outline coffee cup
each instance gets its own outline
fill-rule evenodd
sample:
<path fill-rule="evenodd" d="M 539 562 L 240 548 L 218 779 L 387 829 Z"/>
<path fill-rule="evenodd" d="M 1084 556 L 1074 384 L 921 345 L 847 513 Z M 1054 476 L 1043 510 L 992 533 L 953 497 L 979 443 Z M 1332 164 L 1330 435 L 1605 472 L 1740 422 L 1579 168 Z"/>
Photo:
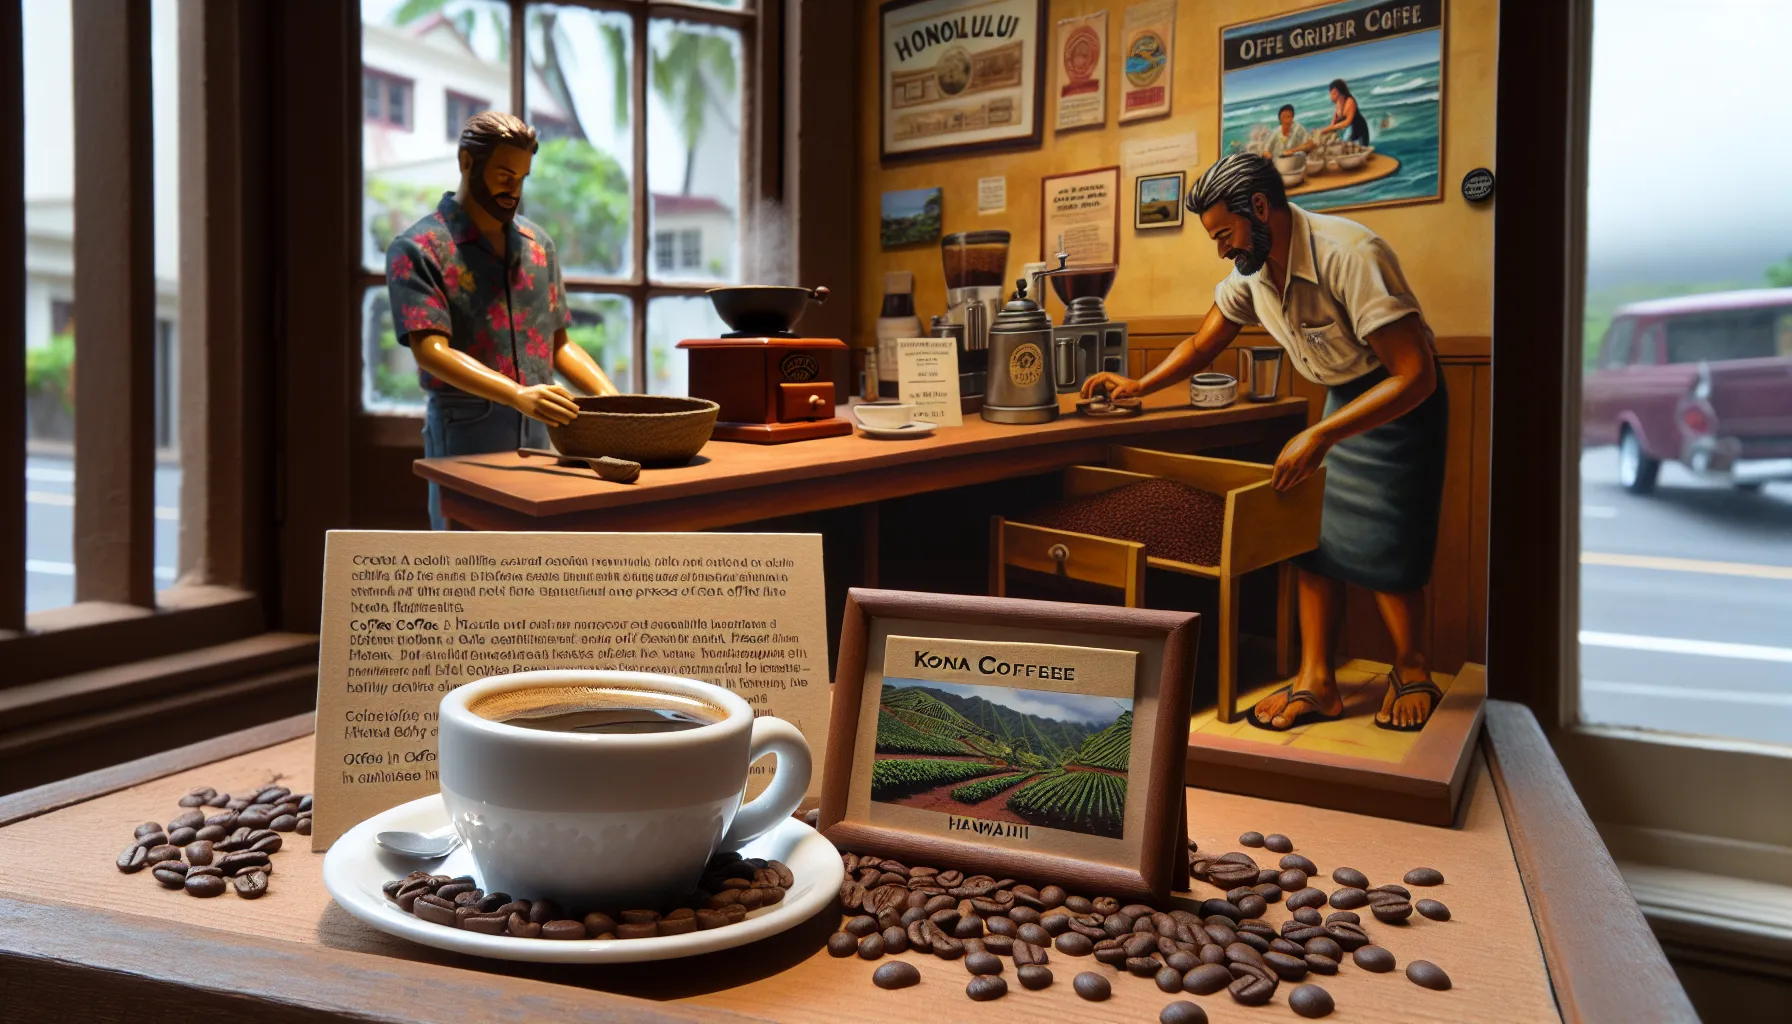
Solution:
<path fill-rule="evenodd" d="M 854 406 L 854 411 L 861 425 L 873 429 L 896 429 L 906 426 L 911 420 L 915 408 L 914 404 L 889 403 L 868 403 Z"/>
<path fill-rule="evenodd" d="M 482 888 L 522 898 L 549 898 L 570 909 L 661 908 L 692 892 L 708 860 L 718 851 L 737 849 L 790 818 L 807 791 L 812 769 L 810 750 L 800 731 L 781 719 L 754 716 L 747 702 L 718 685 L 666 675 L 606 670 L 548 670 L 492 677 L 461 686 L 443 697 L 439 711 L 439 785 L 451 821 L 473 856 Z M 777 755 L 772 783 L 756 799 L 742 803 L 751 764 L 766 753 Z"/>

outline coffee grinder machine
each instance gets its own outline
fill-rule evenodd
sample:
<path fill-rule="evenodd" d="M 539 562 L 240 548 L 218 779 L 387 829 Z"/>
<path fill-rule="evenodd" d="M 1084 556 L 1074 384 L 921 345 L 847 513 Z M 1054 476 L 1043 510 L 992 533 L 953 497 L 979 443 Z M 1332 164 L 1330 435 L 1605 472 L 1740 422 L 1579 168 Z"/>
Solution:
<path fill-rule="evenodd" d="M 1117 269 L 1115 264 L 1067 266 L 1068 254 L 1061 251 L 1056 254 L 1059 266 L 1038 275 L 1050 279 L 1053 290 L 1066 307 L 1063 322 L 1052 331 L 1052 372 L 1054 385 L 1058 394 L 1079 392 L 1087 379 L 1098 372 L 1127 373 L 1128 349 L 1127 324 L 1111 321 L 1105 309 L 1105 297 L 1113 285 Z"/>
<path fill-rule="evenodd" d="M 982 400 L 988 386 L 989 330 L 1002 308 L 1010 235 L 1006 230 L 981 230 L 949 234 L 940 239 L 947 301 L 945 324 L 953 329 L 935 331 L 936 336 L 951 336 L 958 340 L 960 392 L 968 407 Z"/>

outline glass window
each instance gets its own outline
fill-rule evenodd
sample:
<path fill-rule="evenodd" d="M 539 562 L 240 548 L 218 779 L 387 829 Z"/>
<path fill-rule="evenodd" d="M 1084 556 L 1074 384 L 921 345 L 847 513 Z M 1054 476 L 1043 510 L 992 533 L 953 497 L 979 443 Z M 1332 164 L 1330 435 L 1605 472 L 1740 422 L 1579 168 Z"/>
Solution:
<path fill-rule="evenodd" d="M 445 139 L 458 145 L 458 141 L 467 120 L 477 114 L 491 109 L 490 101 L 449 90 L 446 96 L 446 106 Z"/>
<path fill-rule="evenodd" d="M 638 390 L 633 357 L 633 308 L 629 297 L 621 295 L 580 292 L 570 292 L 567 299 L 573 323 L 567 328 L 568 341 L 583 348 L 605 372 L 619 390 L 629 394 Z"/>
<path fill-rule="evenodd" d="M 658 296 L 648 302 L 648 366 L 647 393 L 682 395 L 688 394 L 687 353 L 675 346 L 683 339 L 718 337 L 729 329 L 715 313 L 713 305 L 705 296 Z"/>
<path fill-rule="evenodd" d="M 1604 337 L 1597 366 L 1601 368 L 1613 368 L 1623 366 L 1627 364 L 1635 329 L 1635 320 L 1622 318 L 1612 322 Z"/>
<path fill-rule="evenodd" d="M 1638 365 L 1668 364 L 1651 373 L 1587 375 L 1581 464 L 1580 717 L 1586 722 L 1792 745 L 1792 459 L 1792 369 L 1781 308 L 1745 308 L 1759 296 L 1712 296 L 1792 284 L 1792 191 L 1770 187 L 1714 188 L 1712 183 L 1735 179 L 1737 155 L 1724 146 L 1686 148 L 1677 159 L 1639 159 L 1663 125 L 1696 124 L 1700 139 L 1745 139 L 1749 167 L 1792 166 L 1792 136 L 1758 127 L 1792 122 L 1792 93 L 1784 88 L 1782 41 L 1792 34 L 1792 6 L 1737 0 L 1685 5 L 1653 0 L 1595 0 L 1587 190 L 1586 311 L 1588 323 L 1629 303 L 1652 300 L 1667 322 L 1638 338 Z M 1687 62 L 1687 53 L 1723 52 L 1722 61 Z M 1663 202 L 1671 196 L 1698 196 L 1692 203 Z"/>
<path fill-rule="evenodd" d="M 388 291 L 384 285 L 365 288 L 362 306 L 363 407 L 371 412 L 394 413 L 422 413 L 424 393 L 419 380 L 417 366 L 409 348 L 397 340 L 391 315 Z"/>
<path fill-rule="evenodd" d="M 700 249 L 695 260 L 683 261 L 676 252 L 666 261 L 656 257 L 653 265 L 658 276 L 675 269 L 679 279 L 734 280 L 739 271 L 738 233 L 741 184 L 742 65 L 740 32 L 730 28 L 664 20 L 650 22 L 649 41 L 648 159 L 655 247 L 678 243 L 686 231 L 698 232 Z"/>
<path fill-rule="evenodd" d="M 675 248 L 673 242 L 673 233 L 669 231 L 655 232 L 654 243 L 654 249 L 655 269 L 661 271 L 669 271 L 674 269 Z"/>

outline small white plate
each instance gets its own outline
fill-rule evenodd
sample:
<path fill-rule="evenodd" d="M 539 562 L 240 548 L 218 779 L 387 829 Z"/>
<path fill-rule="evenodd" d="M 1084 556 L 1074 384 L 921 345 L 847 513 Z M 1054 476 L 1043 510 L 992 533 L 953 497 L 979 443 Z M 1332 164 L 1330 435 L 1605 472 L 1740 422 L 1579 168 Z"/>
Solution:
<path fill-rule="evenodd" d="M 880 439 L 900 439 L 929 436 L 939 425 L 931 421 L 911 420 L 908 424 L 897 428 L 875 428 L 859 423 L 859 429 L 867 436 Z"/>
<path fill-rule="evenodd" d="M 790 867 L 796 882 L 778 904 L 752 912 L 738 924 L 681 935 L 634 939 L 556 941 L 487 935 L 430 923 L 407 913 L 383 896 L 382 885 L 419 868 L 452 876 L 480 876 L 465 845 L 440 861 L 419 862 L 390 853 L 377 845 L 373 837 L 380 831 L 403 830 L 428 833 L 448 827 L 449 821 L 439 793 L 397 806 L 361 822 L 335 842 L 324 858 L 323 879 L 332 898 L 350 914 L 381 931 L 433 947 L 505 960 L 568 963 L 620 963 L 678 958 L 743 945 L 795 927 L 836 899 L 845 874 L 839 852 L 826 838 L 793 817 L 738 851 L 746 858 L 776 859 Z"/>

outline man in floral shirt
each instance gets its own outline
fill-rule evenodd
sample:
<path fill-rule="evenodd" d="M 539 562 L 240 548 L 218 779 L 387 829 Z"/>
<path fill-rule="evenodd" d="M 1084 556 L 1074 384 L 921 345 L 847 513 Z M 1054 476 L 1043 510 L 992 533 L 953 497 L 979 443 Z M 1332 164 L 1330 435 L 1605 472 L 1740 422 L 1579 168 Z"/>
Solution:
<path fill-rule="evenodd" d="M 544 424 L 567 424 L 579 413 L 572 393 L 555 382 L 556 371 L 576 388 L 591 394 L 614 394 L 617 390 L 587 352 L 568 341 L 566 329 L 571 319 L 553 242 L 539 226 L 516 213 L 538 144 L 535 130 L 512 115 L 485 111 L 466 122 L 459 144 L 461 178 L 458 191 L 444 195 L 436 210 L 396 237 L 387 252 L 387 277 L 393 318 L 401 341 L 412 349 L 427 398 L 424 437 L 426 457 L 478 454 L 548 445 Z M 445 529 L 438 484 L 429 484 L 429 511 L 433 529 Z"/>

